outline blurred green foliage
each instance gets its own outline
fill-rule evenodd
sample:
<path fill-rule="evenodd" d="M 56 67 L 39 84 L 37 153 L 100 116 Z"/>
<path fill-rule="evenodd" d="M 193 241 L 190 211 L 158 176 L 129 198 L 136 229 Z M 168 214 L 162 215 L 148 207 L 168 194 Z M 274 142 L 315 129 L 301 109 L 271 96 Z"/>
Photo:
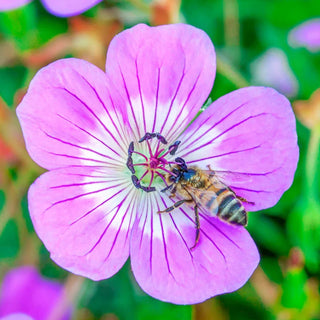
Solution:
<path fill-rule="evenodd" d="M 250 281 L 237 292 L 213 298 L 211 304 L 212 319 L 231 319 L 320 319 L 319 277 L 320 273 L 320 170 L 316 169 L 312 174 L 314 178 L 313 189 L 308 188 L 306 173 L 308 158 L 315 156 L 318 164 L 319 144 L 314 151 L 308 152 L 311 131 L 298 122 L 297 127 L 300 151 L 300 159 L 294 182 L 276 206 L 262 212 L 250 213 L 248 229 L 256 242 L 261 254 L 260 268 Z M 207 32 L 215 45 L 218 58 L 236 73 L 233 77 L 219 63 L 214 87 L 211 94 L 213 100 L 247 83 L 251 84 L 250 64 L 269 48 L 278 48 L 284 51 L 299 82 L 299 91 L 296 99 L 308 99 L 313 92 L 320 87 L 320 53 L 310 53 L 307 49 L 290 47 L 287 40 L 288 32 L 298 24 L 312 18 L 320 16 L 320 0 L 183 0 L 179 12 L 179 19 L 200 28 Z M 0 13 L 0 43 L 10 45 L 10 54 L 3 50 L 0 58 L 6 58 L 5 63 L 0 64 L 0 96 L 13 112 L 19 98 L 17 91 L 26 89 L 33 74 L 41 67 L 30 63 L 28 54 L 34 50 L 43 55 L 42 51 L 52 40 L 75 34 L 71 20 L 54 17 L 44 10 L 39 1 L 34 1 L 26 6 L 10 12 Z M 17 173 L 23 166 L 20 158 L 7 165 L 13 173 L 5 174 L 2 169 L 0 192 L 0 267 L 1 272 L 25 262 L 38 264 L 40 270 L 45 276 L 64 281 L 68 274 L 52 262 L 47 251 L 36 237 L 28 213 L 26 193 L 32 179 L 24 179 L 22 175 Z M 132 276 L 128 262 L 117 275 L 105 281 L 95 282 L 87 280 L 83 286 L 74 319 L 101 319 L 105 316 L 112 315 L 111 319 L 131 320 L 164 319 L 181 320 L 200 319 L 196 310 L 201 310 L 201 304 L 195 308 L 188 306 L 177 306 L 155 300 L 140 290 Z M 98 20 L 102 9 L 115 16 L 114 20 L 127 27 L 139 22 L 151 22 L 150 14 L 143 8 L 150 6 L 151 1 L 119 1 L 106 1 L 83 15 L 92 21 Z M 11 197 L 11 184 L 22 187 L 22 196 L 18 199 Z M 20 251 L 32 248 L 37 257 L 24 260 Z M 237 28 L 233 34 L 227 34 L 226 21 L 231 14 L 231 24 Z M 11 200 L 20 202 L 9 216 L 6 211 Z M 75 55 L 73 49 L 51 57 L 52 61 L 59 57 Z M 40 173 L 39 169 L 31 168 L 34 177 Z M 294 256 L 295 248 L 299 251 L 298 258 Z M 33 242 L 32 246 L 26 239 L 31 237 Z M 47 56 L 44 64 L 51 62 Z"/>

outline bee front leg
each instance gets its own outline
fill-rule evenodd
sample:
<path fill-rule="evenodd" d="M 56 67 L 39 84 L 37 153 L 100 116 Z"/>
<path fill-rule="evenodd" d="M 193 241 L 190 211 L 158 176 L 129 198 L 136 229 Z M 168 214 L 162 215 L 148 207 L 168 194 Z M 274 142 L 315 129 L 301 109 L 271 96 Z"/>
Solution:
<path fill-rule="evenodd" d="M 198 210 L 198 206 L 196 204 L 194 208 L 195 215 L 196 231 L 195 243 L 194 244 L 190 249 L 191 250 L 193 250 L 196 246 L 199 240 L 200 234 L 200 223 Z"/>

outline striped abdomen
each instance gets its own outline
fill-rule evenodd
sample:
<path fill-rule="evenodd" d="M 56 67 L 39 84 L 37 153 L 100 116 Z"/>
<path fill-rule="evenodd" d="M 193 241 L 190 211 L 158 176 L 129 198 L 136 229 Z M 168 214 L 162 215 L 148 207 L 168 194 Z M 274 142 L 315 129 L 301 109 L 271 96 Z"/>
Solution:
<path fill-rule="evenodd" d="M 246 226 L 247 224 L 247 215 L 246 211 L 241 202 L 231 190 L 227 188 L 223 188 L 215 192 L 216 198 L 214 197 L 206 202 L 206 208 L 211 212 L 215 213 L 222 219 L 229 222 L 229 223 Z"/>

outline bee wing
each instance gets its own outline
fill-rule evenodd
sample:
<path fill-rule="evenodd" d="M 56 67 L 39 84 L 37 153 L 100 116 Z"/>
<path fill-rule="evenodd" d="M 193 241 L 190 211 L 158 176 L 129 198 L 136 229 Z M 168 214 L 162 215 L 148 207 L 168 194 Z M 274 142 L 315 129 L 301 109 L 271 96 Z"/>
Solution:
<path fill-rule="evenodd" d="M 226 171 L 212 170 L 202 170 L 211 178 L 215 177 L 215 179 L 219 180 L 227 185 L 229 185 L 231 181 L 236 181 L 239 183 L 248 184 L 253 181 L 252 180 L 252 174 L 237 172 Z"/>
<path fill-rule="evenodd" d="M 197 205 L 200 211 L 207 215 L 212 216 L 217 215 L 219 204 L 217 201 L 217 196 L 218 196 L 215 190 L 205 190 L 196 188 L 189 186 L 186 189 Z M 225 187 L 222 183 L 221 186 Z"/>

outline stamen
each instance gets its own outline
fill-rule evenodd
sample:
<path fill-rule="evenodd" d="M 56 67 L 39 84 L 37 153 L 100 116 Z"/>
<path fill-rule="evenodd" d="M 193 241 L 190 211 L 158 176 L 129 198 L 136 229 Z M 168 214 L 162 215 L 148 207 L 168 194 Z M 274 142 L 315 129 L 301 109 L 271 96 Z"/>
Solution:
<path fill-rule="evenodd" d="M 173 144 L 169 146 L 167 152 L 166 152 L 161 156 L 163 157 L 170 153 L 170 155 L 174 155 L 175 154 L 177 150 L 179 145 L 180 145 L 181 141 L 178 141 L 177 139 L 177 141 L 173 143 Z"/>
<path fill-rule="evenodd" d="M 155 171 L 156 174 L 162 179 L 166 186 L 168 186 L 168 185 L 165 178 L 159 171 Z"/>
<path fill-rule="evenodd" d="M 181 168 L 181 169 L 187 171 L 187 169 L 188 171 L 187 166 L 185 162 L 184 159 L 180 158 L 182 157 L 177 157 L 175 160 Z"/>
<path fill-rule="evenodd" d="M 135 151 L 132 152 L 141 156 L 147 161 L 148 161 L 148 157 L 147 157 L 143 154 L 139 152 Z"/>
<path fill-rule="evenodd" d="M 160 142 L 160 140 L 158 140 L 158 141 L 155 153 L 154 152 L 154 156 L 157 157 L 159 154 L 160 153 L 162 152 L 159 152 Z M 165 150 L 163 149 L 162 149 L 160 150 Z"/>
<path fill-rule="evenodd" d="M 176 140 L 178 141 L 174 142 L 169 148 L 168 147 L 170 155 L 174 155 L 175 154 L 177 150 L 179 145 L 180 145 L 181 141 Z"/>
<path fill-rule="evenodd" d="M 128 151 L 128 155 L 131 156 L 132 156 L 132 154 L 134 151 L 134 145 L 133 140 L 129 145 Z"/>
<path fill-rule="evenodd" d="M 129 156 L 127 160 L 127 163 L 126 164 L 129 169 L 133 175 L 135 172 L 133 161 L 131 156 Z"/>
<path fill-rule="evenodd" d="M 158 151 L 158 147 L 157 149 L 154 156 L 158 157 L 165 149 L 163 148 L 159 150 Z M 163 156 L 164 155 L 160 156 L 163 157 Z"/>
<path fill-rule="evenodd" d="M 132 174 L 133 172 L 134 175 L 135 171 L 133 164 L 132 154 L 134 151 L 134 144 L 132 141 L 129 145 L 128 152 L 128 156 L 126 164 L 128 168 L 131 172 Z"/>
<path fill-rule="evenodd" d="M 149 141 L 147 139 L 147 144 L 149 152 L 150 157 L 154 156 L 153 155 Z"/>
<path fill-rule="evenodd" d="M 148 163 L 136 163 L 138 164 L 133 164 L 133 166 L 148 166 Z"/>
<path fill-rule="evenodd" d="M 171 175 L 176 176 L 178 175 L 174 174 L 174 172 L 167 169 L 163 167 L 159 167 L 158 169 L 162 170 L 170 174 Z"/>
<path fill-rule="evenodd" d="M 138 181 L 140 183 L 145 176 L 149 173 L 149 170 L 146 170 L 145 172 Z M 150 185 L 149 184 L 149 186 L 150 186 Z"/>
<path fill-rule="evenodd" d="M 131 178 L 134 185 L 137 189 L 141 188 L 140 182 L 139 182 L 138 178 L 134 175 L 132 175 Z"/>
<path fill-rule="evenodd" d="M 154 172 L 152 169 L 151 174 L 151 178 L 149 183 L 148 188 L 150 188 L 154 179 Z"/>
<path fill-rule="evenodd" d="M 148 187 L 140 186 L 140 188 L 144 191 L 148 193 L 151 192 L 156 191 L 156 188 L 154 187 Z"/>
<path fill-rule="evenodd" d="M 133 141 L 129 144 L 128 151 L 127 166 L 132 174 L 131 177 L 133 185 L 138 189 L 141 189 L 146 192 L 152 192 L 156 190 L 152 185 L 155 180 L 156 174 L 160 177 L 166 186 L 162 191 L 165 191 L 173 187 L 181 177 L 182 172 L 187 170 L 187 166 L 185 162 L 182 158 L 178 157 L 173 161 L 166 161 L 165 156 L 169 154 L 174 156 L 181 142 L 178 140 L 168 147 L 166 152 L 164 148 L 160 148 L 160 144 L 167 144 L 167 140 L 159 133 L 146 133 L 139 141 L 139 143 L 146 142 L 148 147 L 149 156 L 135 150 Z M 134 153 L 144 158 L 145 162 L 141 163 L 133 163 L 133 158 L 132 156 Z M 150 140 L 154 138 L 158 139 L 154 153 L 152 150 Z M 139 166 L 145 167 L 143 171 L 137 168 Z M 150 179 L 144 179 L 150 172 Z M 177 165 L 177 167 L 171 168 L 171 164 Z M 170 170 L 165 167 L 168 165 L 170 166 Z M 168 181 L 172 182 L 172 184 L 168 185 Z M 138 176 L 135 174 L 138 169 Z M 148 186 L 141 185 L 148 183 Z"/>
<path fill-rule="evenodd" d="M 165 138 L 159 133 L 147 133 L 139 140 L 139 144 L 140 143 L 146 140 L 147 141 L 151 139 L 156 137 L 161 143 L 166 144 L 167 144 L 167 142 Z"/>

